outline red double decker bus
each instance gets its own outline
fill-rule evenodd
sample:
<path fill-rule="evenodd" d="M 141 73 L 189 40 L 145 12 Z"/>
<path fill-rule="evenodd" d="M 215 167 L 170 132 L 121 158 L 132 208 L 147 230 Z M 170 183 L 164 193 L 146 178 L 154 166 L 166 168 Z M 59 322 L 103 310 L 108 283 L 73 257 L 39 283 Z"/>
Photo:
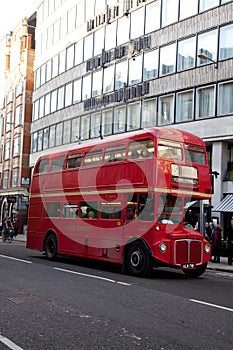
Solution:
<path fill-rule="evenodd" d="M 121 135 L 112 136 L 102 140 L 93 140 L 82 145 L 74 145 L 65 151 L 41 156 L 35 164 L 31 186 L 27 234 L 27 248 L 44 251 L 48 259 L 54 259 L 58 255 L 69 255 L 121 264 L 124 272 L 137 276 L 147 276 L 153 267 L 167 266 L 181 269 L 187 274 L 194 277 L 203 274 L 211 255 L 211 247 L 202 234 L 191 228 L 184 226 L 187 208 L 191 202 L 211 198 L 211 187 L 205 145 L 200 138 L 189 133 L 169 128 L 150 128 Z"/>

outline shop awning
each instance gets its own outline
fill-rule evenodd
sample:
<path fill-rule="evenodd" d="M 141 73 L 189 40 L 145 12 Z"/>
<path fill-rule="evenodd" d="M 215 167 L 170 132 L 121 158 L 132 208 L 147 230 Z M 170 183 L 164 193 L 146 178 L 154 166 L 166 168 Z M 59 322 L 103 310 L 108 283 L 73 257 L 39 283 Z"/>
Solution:
<path fill-rule="evenodd" d="M 224 198 L 223 198 L 221 202 L 216 206 L 212 209 L 212 211 L 219 212 L 233 212 L 233 194 L 229 194 Z"/>

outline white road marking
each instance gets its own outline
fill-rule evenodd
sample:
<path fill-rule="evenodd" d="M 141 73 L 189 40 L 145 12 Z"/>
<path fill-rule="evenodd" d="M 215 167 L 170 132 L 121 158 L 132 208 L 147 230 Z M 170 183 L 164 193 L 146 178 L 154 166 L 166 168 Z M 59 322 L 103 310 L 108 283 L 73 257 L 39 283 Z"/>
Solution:
<path fill-rule="evenodd" d="M 7 338 L 1 335 L 0 336 L 0 342 L 1 342 L 9 348 L 9 349 L 14 350 L 23 350 L 22 348 L 17 345 Z"/>
<path fill-rule="evenodd" d="M 219 305 L 210 303 L 197 300 L 193 299 L 189 299 L 190 301 L 201 304 L 217 308 L 228 311 L 233 312 L 233 309 L 231 308 L 226 307 Z"/>
<path fill-rule="evenodd" d="M 8 256 L 4 255 L 1 255 L 0 253 L 0 257 L 8 259 L 17 261 L 26 263 L 30 264 L 33 262 L 26 260 L 24 260 Z"/>
<path fill-rule="evenodd" d="M 87 277 L 101 280 L 106 281 L 111 283 L 115 283 L 123 285 L 130 286 L 131 284 L 126 283 L 103 277 L 94 275 L 87 274 L 74 271 L 60 268 L 56 268 L 56 267 L 52 269 L 56 270 L 69 273 L 79 275 L 85 277 Z"/>

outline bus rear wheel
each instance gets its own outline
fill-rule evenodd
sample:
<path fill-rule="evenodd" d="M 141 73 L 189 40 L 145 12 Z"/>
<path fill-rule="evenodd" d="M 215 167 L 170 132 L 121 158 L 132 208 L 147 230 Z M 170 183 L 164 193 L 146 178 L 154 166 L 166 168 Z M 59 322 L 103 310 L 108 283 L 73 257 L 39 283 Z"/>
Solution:
<path fill-rule="evenodd" d="M 183 270 L 184 273 L 188 276 L 192 278 L 195 278 L 201 276 L 205 271 L 207 267 L 207 263 L 206 263 L 202 265 L 197 267 L 195 270 Z"/>
<path fill-rule="evenodd" d="M 47 259 L 52 260 L 56 259 L 57 255 L 57 248 L 58 244 L 57 242 L 57 238 L 54 233 L 50 233 L 46 238 L 45 243 L 45 252 Z"/>
<path fill-rule="evenodd" d="M 150 255 L 144 244 L 140 242 L 136 242 L 132 244 L 127 248 L 127 249 L 125 257 L 125 266 L 126 270 L 129 274 L 137 277 L 141 277 L 148 276 L 151 272 L 152 268 L 152 264 Z"/>

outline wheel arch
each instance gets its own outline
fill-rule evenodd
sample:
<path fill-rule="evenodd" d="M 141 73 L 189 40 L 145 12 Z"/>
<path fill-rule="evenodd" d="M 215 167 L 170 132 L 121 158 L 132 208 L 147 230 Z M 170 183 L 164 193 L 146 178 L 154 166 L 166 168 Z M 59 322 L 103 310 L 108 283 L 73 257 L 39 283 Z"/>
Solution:
<path fill-rule="evenodd" d="M 58 237 L 56 233 L 53 229 L 49 229 L 51 230 L 48 230 L 44 238 L 43 245 L 43 251 L 45 251 L 45 245 L 47 238 L 50 234 L 52 234 L 56 237 L 57 243 L 57 248 L 58 246 Z"/>
<path fill-rule="evenodd" d="M 152 258 L 152 254 L 151 250 L 145 240 L 140 237 L 131 237 L 126 243 L 123 250 L 122 257 L 122 269 L 124 273 L 126 271 L 125 262 L 125 258 L 127 251 L 131 244 L 138 243 L 142 243 L 148 252 L 150 256 L 151 260 Z"/>

